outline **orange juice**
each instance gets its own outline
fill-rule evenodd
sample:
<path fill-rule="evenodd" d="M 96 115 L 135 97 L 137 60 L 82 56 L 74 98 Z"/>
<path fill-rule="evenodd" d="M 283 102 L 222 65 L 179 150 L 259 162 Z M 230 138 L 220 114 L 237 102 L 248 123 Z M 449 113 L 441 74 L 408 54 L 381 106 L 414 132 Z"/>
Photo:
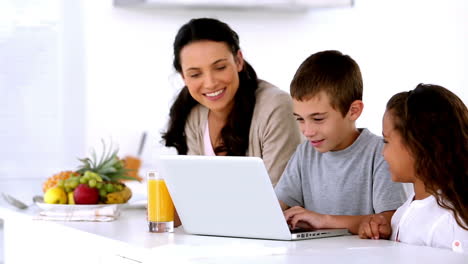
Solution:
<path fill-rule="evenodd" d="M 165 183 L 163 179 L 152 179 L 148 178 L 148 221 L 153 222 L 170 222 L 174 221 L 174 206 Z"/>

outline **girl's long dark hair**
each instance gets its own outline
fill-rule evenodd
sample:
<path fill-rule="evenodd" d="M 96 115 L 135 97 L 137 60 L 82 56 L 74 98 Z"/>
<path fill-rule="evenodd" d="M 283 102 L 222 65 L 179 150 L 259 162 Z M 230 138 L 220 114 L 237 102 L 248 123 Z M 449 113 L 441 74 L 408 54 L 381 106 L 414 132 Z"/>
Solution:
<path fill-rule="evenodd" d="M 441 86 L 419 84 L 414 90 L 397 94 L 390 99 L 387 105 L 387 110 L 391 116 L 396 130 L 401 134 L 403 142 L 415 159 L 415 167 L 417 176 L 424 182 L 426 191 L 435 196 L 438 204 L 442 207 L 452 211 L 459 226 L 468 231 L 468 111 L 466 105 L 452 92 Z"/>
<path fill-rule="evenodd" d="M 225 152 L 231 156 L 245 156 L 248 146 L 250 125 L 256 100 L 255 93 L 258 87 L 258 79 L 255 71 L 249 63 L 244 60 L 244 67 L 239 73 L 239 87 L 234 98 L 234 104 L 230 114 L 228 116 L 226 125 L 221 129 L 221 137 L 222 145 L 214 149 L 215 153 Z M 238 35 L 226 24 L 218 20 L 209 18 L 200 18 L 191 20 L 180 28 L 177 34 L 173 45 L 174 55 L 173 66 L 180 74 L 182 71 L 180 61 L 180 52 L 183 47 L 195 41 L 207 40 L 226 43 L 235 57 L 240 49 Z M 185 126 L 188 117 L 193 108 L 199 103 L 192 98 L 186 86 L 184 86 L 175 100 L 170 110 L 168 127 L 167 131 L 162 133 L 162 138 L 166 147 L 176 147 L 178 154 L 187 154 L 188 150 L 186 141 Z"/>

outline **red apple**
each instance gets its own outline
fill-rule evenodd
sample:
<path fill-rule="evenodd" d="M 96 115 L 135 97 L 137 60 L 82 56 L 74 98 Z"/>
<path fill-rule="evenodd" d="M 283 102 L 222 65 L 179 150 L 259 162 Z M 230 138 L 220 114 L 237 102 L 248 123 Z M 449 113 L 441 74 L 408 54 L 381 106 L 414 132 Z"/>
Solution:
<path fill-rule="evenodd" d="M 74 193 L 74 200 L 76 204 L 97 204 L 99 200 L 99 192 L 97 188 L 92 188 L 90 187 L 86 184 L 80 184 L 75 188 Z"/>

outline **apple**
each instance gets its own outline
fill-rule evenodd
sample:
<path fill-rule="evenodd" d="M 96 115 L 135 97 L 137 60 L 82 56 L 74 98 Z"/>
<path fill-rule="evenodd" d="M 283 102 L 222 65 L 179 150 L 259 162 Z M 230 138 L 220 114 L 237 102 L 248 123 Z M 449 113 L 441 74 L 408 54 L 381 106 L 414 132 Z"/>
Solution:
<path fill-rule="evenodd" d="M 58 186 L 48 189 L 44 195 L 44 202 L 50 204 L 66 204 L 67 202 L 67 195 L 64 189 Z"/>
<path fill-rule="evenodd" d="M 92 188 L 90 187 L 86 184 L 79 184 L 75 189 L 73 193 L 74 200 L 75 204 L 97 204 L 99 201 L 99 190 L 96 188 Z"/>

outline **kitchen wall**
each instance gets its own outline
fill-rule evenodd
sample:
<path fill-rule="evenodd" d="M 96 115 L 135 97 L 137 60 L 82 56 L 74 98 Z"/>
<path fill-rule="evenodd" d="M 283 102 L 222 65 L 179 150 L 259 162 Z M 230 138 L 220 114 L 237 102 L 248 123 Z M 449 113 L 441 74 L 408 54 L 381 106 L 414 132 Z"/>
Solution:
<path fill-rule="evenodd" d="M 0 5 L 0 150 L 0 179 L 43 177 L 64 169 L 76 168 L 76 157 L 83 152 L 85 142 L 84 138 L 85 132 L 84 97 L 85 93 L 83 39 L 82 6 L 79 1 L 50 0 L 46 1 L 26 0 L 19 1 L 11 0 L 1 0 Z"/>
<path fill-rule="evenodd" d="M 181 81 L 172 68 L 171 44 L 178 28 L 192 17 L 215 17 L 227 22 L 239 33 L 244 54 L 257 71 L 260 77 L 273 83 L 287 91 L 292 77 L 299 64 L 311 53 L 327 49 L 337 49 L 352 56 L 361 67 L 365 85 L 364 94 L 365 110 L 358 122 L 359 127 L 367 127 L 375 133 L 381 134 L 381 119 L 386 101 L 397 92 L 414 88 L 419 82 L 440 84 L 452 90 L 468 104 L 468 2 L 463 0 L 356 0 L 353 8 L 310 10 L 306 12 L 248 12 L 209 10 L 203 11 L 117 8 L 112 5 L 112 0 L 84 0 L 80 2 L 68 1 L 65 5 L 65 24 L 74 31 L 64 33 L 65 51 L 63 61 L 65 69 L 62 82 L 68 87 L 61 90 L 60 109 L 66 109 L 60 117 L 62 123 L 43 128 L 59 135 L 35 144 L 51 147 L 51 143 L 58 145 L 58 152 L 53 155 L 60 164 L 53 164 L 49 155 L 50 169 L 40 170 L 53 173 L 64 164 L 71 164 L 71 159 L 85 155 L 90 148 L 99 146 L 101 138 L 113 140 L 120 145 L 121 154 L 135 154 L 141 132 L 148 131 L 149 138 L 143 157 L 146 169 L 154 166 L 154 159 L 157 153 L 164 152 L 159 145 L 160 132 L 166 124 L 168 109 L 175 94 L 181 86 Z M 20 173 L 15 172 L 24 161 L 4 165 L 2 177 L 26 177 L 47 177 L 34 168 L 44 162 L 39 155 L 35 155 L 37 163 L 28 158 Z M 4 93 L 9 89 L 0 82 L 1 102 L 8 103 Z M 2 245 L 2 225 L 0 219 L 0 263 L 3 258 Z M 8 158 L 8 145 L 0 157 L 3 161 Z M 26 150 L 32 139 L 22 139 Z M 31 130 L 26 135 L 37 135 L 37 131 Z M 65 132 L 71 138 L 66 138 L 58 132 Z M 10 132 L 8 126 L 3 126 L 2 131 Z M 4 61 L 0 61 L 4 67 L 9 67 Z M 85 92 L 80 91 L 81 86 L 86 88 Z"/>
<path fill-rule="evenodd" d="M 192 17 L 216 17 L 228 23 L 239 33 L 245 58 L 255 67 L 259 76 L 288 91 L 290 81 L 300 63 L 313 52 L 329 49 L 336 49 L 352 56 L 360 65 L 364 80 L 364 112 L 358 122 L 359 127 L 367 127 L 376 134 L 381 134 L 381 120 L 385 105 L 390 96 L 400 91 L 412 89 L 419 83 L 431 83 L 443 85 L 459 95 L 464 102 L 468 102 L 468 15 L 468 2 L 461 0 L 438 1 L 434 0 L 393 1 L 357 0 L 352 8 L 327 9 L 314 9 L 304 12 L 258 11 L 185 10 L 149 8 L 128 8 L 114 7 L 111 0 L 94 1 L 87 0 L 83 2 L 86 72 L 86 148 L 100 145 L 100 138 L 111 138 L 120 145 L 121 154 L 135 154 L 141 131 L 148 131 L 150 140 L 144 151 L 145 164 L 150 167 L 159 148 L 160 132 L 166 124 L 168 109 L 175 94 L 181 86 L 181 80 L 171 67 L 172 59 L 171 44 L 178 28 Z"/>

